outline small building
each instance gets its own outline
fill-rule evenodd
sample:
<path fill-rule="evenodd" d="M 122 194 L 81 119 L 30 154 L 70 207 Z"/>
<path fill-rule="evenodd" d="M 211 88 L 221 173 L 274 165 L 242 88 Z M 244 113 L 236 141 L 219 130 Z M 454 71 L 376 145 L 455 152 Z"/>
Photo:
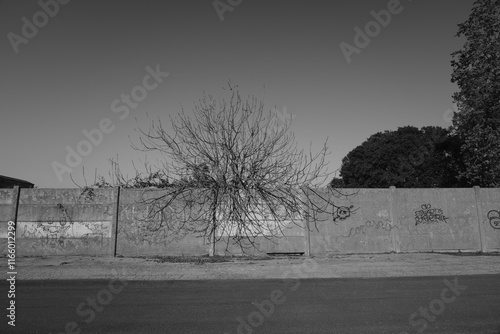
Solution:
<path fill-rule="evenodd" d="M 30 182 L 23 180 L 5 176 L 1 175 L 0 176 L 0 188 L 14 188 L 14 186 L 18 186 L 21 188 L 33 188 L 34 184 Z"/>

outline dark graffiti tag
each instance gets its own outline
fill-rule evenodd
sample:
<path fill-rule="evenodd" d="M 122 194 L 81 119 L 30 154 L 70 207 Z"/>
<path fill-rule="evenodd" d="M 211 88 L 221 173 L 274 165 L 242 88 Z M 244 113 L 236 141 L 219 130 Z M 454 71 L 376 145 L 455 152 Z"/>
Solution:
<path fill-rule="evenodd" d="M 333 221 L 335 222 L 338 220 L 344 220 L 349 217 L 350 217 L 351 213 L 351 209 L 355 206 L 351 205 L 350 207 L 345 206 L 341 206 L 337 207 L 336 208 L 333 213 Z"/>
<path fill-rule="evenodd" d="M 491 226 L 495 229 L 500 229 L 500 211 L 496 210 L 490 210 L 487 215 L 488 218 Z"/>
<path fill-rule="evenodd" d="M 449 217 L 445 217 L 443 213 L 442 209 L 431 208 L 431 204 L 424 204 L 421 206 L 422 210 L 416 211 L 415 214 L 415 225 L 417 226 L 420 224 L 427 224 L 443 222 L 447 223 L 446 219 Z"/>
<path fill-rule="evenodd" d="M 352 237 L 356 235 L 361 233 L 361 234 L 365 235 L 366 233 L 367 228 L 372 228 L 385 230 L 385 231 L 389 232 L 394 228 L 399 228 L 396 226 L 394 226 L 390 223 L 386 221 L 387 222 L 379 221 L 367 221 L 366 223 L 357 227 L 353 228 L 351 228 L 348 235 L 342 236 L 345 237 Z"/>

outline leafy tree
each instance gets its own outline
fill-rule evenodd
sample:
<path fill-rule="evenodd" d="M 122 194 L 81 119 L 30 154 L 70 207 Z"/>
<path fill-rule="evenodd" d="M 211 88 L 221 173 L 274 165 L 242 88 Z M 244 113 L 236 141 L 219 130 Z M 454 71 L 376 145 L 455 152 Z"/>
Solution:
<path fill-rule="evenodd" d="M 465 168 L 459 176 L 473 184 L 485 187 L 500 187 L 500 0 L 477 0 L 468 19 L 459 26 L 457 37 L 465 36 L 466 41 L 461 50 L 452 53 L 452 62 L 453 71 L 451 81 L 457 84 L 460 90 L 452 96 L 460 111 L 454 114 L 453 123 L 453 132 L 462 141 L 461 152 Z"/>
<path fill-rule="evenodd" d="M 330 181 L 329 186 L 333 188 L 341 188 L 345 187 L 345 184 L 342 178 L 335 177 Z"/>
<path fill-rule="evenodd" d="M 209 255 L 216 254 L 215 244 L 221 240 L 227 240 L 226 251 L 230 239 L 243 250 L 247 247 L 258 247 L 258 237 L 272 239 L 283 235 L 283 231 L 292 224 L 302 227 L 303 221 L 314 222 L 320 219 L 318 213 L 328 213 L 320 217 L 328 217 L 337 209 L 332 199 L 345 195 L 339 191 L 329 188 L 329 195 L 318 201 L 317 189 L 332 174 L 327 171 L 327 142 L 317 154 L 297 149 L 293 134 L 289 132 L 290 119 L 281 124 L 272 121 L 276 117 L 272 112 L 264 113 L 264 104 L 253 97 L 243 100 L 237 89 L 229 85 L 228 99 L 217 100 L 211 96 L 206 96 L 199 101 L 191 116 L 182 111 L 176 118 L 171 118 L 172 130 L 166 131 L 160 120 L 153 123 L 147 132 L 140 129 L 141 137 L 137 149 L 161 153 L 165 159 L 160 169 L 173 180 L 162 196 L 148 195 L 146 203 L 151 209 L 148 219 L 162 219 L 169 210 L 176 210 L 175 218 L 162 221 L 164 226 L 175 234 L 180 229 L 204 237 L 210 244 Z"/>
<path fill-rule="evenodd" d="M 347 188 L 357 187 L 364 188 L 386 188 L 392 186 L 403 188 L 428 187 L 453 187 L 462 185 L 457 181 L 457 169 L 459 165 L 454 154 L 456 150 L 456 144 L 449 135 L 446 129 L 431 126 L 420 129 L 411 126 L 399 127 L 396 131 L 388 131 L 376 133 L 350 152 L 343 158 L 340 172 L 343 182 L 343 186 Z"/>

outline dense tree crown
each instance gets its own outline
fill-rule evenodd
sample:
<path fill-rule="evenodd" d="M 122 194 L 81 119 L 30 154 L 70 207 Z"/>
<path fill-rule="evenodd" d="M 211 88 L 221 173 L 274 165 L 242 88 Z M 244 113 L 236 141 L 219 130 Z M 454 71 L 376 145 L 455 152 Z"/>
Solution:
<path fill-rule="evenodd" d="M 458 37 L 464 36 L 467 40 L 461 50 L 452 53 L 453 58 L 452 63 L 453 71 L 451 81 L 457 84 L 460 90 L 452 96 L 460 111 L 453 116 L 453 133 L 463 142 L 460 151 L 465 168 L 459 175 L 461 179 L 467 180 L 475 185 L 486 187 L 500 187 L 500 0 L 479 0 L 474 3 L 472 11 L 468 19 L 464 23 L 459 24 Z"/>
<path fill-rule="evenodd" d="M 454 114 L 452 127 L 448 130 L 436 127 L 425 127 L 420 130 L 410 126 L 373 135 L 366 141 L 352 151 L 343 159 L 340 174 L 341 178 L 334 178 L 330 184 L 334 187 L 387 187 L 393 185 L 397 187 L 453 187 L 477 185 L 483 187 L 500 187 L 500 0 L 476 0 L 469 17 L 466 21 L 458 25 L 457 37 L 465 37 L 465 43 L 462 48 L 452 54 L 452 76 L 451 81 L 457 84 L 460 90 L 452 96 L 460 112 Z"/>
<path fill-rule="evenodd" d="M 411 126 L 399 127 L 396 131 L 388 131 L 376 133 L 350 152 L 343 158 L 340 173 L 341 178 L 334 178 L 330 184 L 334 187 L 387 188 L 391 186 L 411 188 L 420 187 L 452 187 L 466 184 L 457 181 L 457 171 L 460 167 L 455 158 L 458 143 L 452 138 L 448 136 L 448 130 L 438 127 L 424 127 L 420 129 Z"/>

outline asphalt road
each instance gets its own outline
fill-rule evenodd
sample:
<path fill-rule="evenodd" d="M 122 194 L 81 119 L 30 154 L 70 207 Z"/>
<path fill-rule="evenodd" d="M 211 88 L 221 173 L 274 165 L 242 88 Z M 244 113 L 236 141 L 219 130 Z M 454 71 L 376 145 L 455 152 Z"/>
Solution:
<path fill-rule="evenodd" d="M 15 328 L 6 324 L 9 320 L 6 297 L 4 303 L 1 328 L 1 333 L 176 333 L 229 333 L 358 333 L 500 333 L 500 275 L 479 275 L 475 276 L 344 279 L 247 280 L 185 281 L 50 281 L 17 281 L 15 291 Z M 8 287 L 5 281 L 0 284 L 3 294 L 7 295 Z"/>

